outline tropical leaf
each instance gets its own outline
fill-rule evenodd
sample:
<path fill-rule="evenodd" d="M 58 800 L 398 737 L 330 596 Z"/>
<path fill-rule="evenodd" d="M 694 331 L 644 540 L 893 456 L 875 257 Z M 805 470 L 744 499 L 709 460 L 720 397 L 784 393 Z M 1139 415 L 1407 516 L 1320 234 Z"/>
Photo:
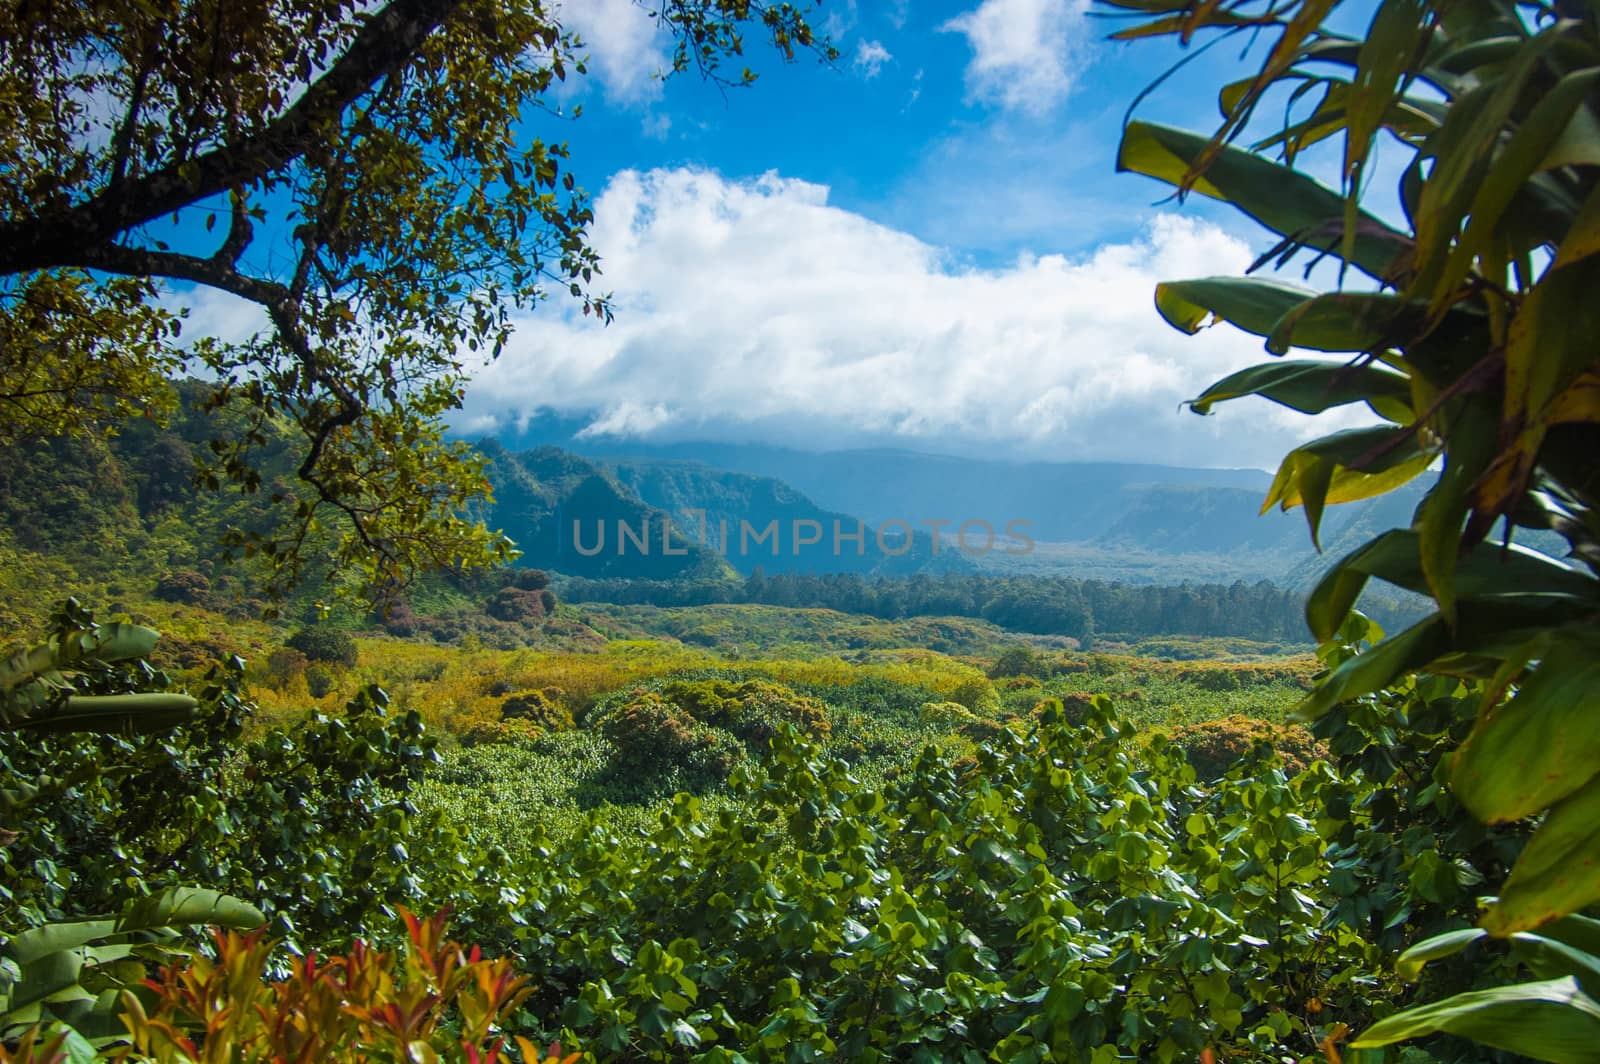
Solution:
<path fill-rule="evenodd" d="M 1305 175 L 1238 148 L 1224 145 L 1189 187 L 1204 195 L 1228 202 L 1279 235 L 1313 248 L 1327 248 L 1336 244 L 1343 228 L 1343 197 Z M 1117 170 L 1139 173 L 1181 188 L 1195 163 L 1205 155 L 1211 138 L 1152 123 L 1132 122 L 1125 128 L 1118 153 Z M 1379 280 L 1387 276 L 1410 246 L 1410 239 L 1366 212 L 1360 212 L 1351 263 Z"/>
<path fill-rule="evenodd" d="M 1376 412 L 1409 413 L 1410 384 L 1406 378 L 1368 363 L 1352 364 L 1310 360 L 1288 360 L 1253 366 L 1226 377 L 1189 402 L 1189 407 L 1198 414 L 1208 414 L 1214 404 L 1249 395 L 1258 395 L 1303 413 L 1315 414 L 1336 406 L 1366 401 Z"/>
<path fill-rule="evenodd" d="M 1596 1058 L 1596 1046 L 1600 1044 L 1600 1006 L 1584 994 L 1575 980 L 1570 978 L 1514 985 L 1460 994 L 1445 1000 L 1412 1008 L 1374 1024 L 1351 1043 L 1354 1048 L 1375 1048 L 1438 1033 L 1449 1033 L 1554 1064 L 1591 1064 Z"/>

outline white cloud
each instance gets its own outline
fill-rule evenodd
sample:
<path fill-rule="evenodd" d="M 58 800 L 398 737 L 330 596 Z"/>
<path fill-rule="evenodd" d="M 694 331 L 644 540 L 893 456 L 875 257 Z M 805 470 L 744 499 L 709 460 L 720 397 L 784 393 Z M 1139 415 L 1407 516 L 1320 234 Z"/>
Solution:
<path fill-rule="evenodd" d="M 584 42 L 580 53 L 588 56 L 588 76 L 599 80 L 607 97 L 613 101 L 626 104 L 642 104 L 657 99 L 662 91 L 659 75 L 671 65 L 666 48 L 668 39 L 648 12 L 631 0 L 570 0 L 560 6 L 559 13 L 563 27 L 577 33 Z"/>
<path fill-rule="evenodd" d="M 879 74 L 884 64 L 891 60 L 893 56 L 882 43 L 876 40 L 862 40 L 858 42 L 853 64 L 868 81 Z"/>
<path fill-rule="evenodd" d="M 168 291 L 163 295 L 162 303 L 173 310 L 183 309 L 187 312 L 181 327 L 180 343 L 187 347 L 203 337 L 233 344 L 244 343 L 272 330 L 265 308 L 258 304 L 218 289 L 204 286 L 194 286 Z"/>
<path fill-rule="evenodd" d="M 1222 326 L 1190 338 L 1171 330 L 1154 312 L 1151 295 L 1157 280 L 1238 272 L 1253 258 L 1249 247 L 1215 227 L 1170 214 L 1158 216 L 1135 241 L 1103 245 L 1082 256 L 1026 255 L 999 269 L 967 269 L 939 248 L 828 203 L 826 187 L 774 175 L 734 182 L 707 171 L 620 172 L 599 197 L 593 239 L 605 259 L 602 286 L 617 295 L 617 321 L 605 328 L 553 302 L 523 320 L 505 355 L 479 373 L 468 394 L 462 425 L 511 424 L 540 408 L 591 416 L 590 434 L 766 440 L 816 448 L 886 442 L 920 449 L 1050 458 L 1145 460 L 1190 465 L 1271 465 L 1293 442 L 1337 426 L 1248 400 L 1205 420 L 1179 409 L 1221 375 L 1263 359 L 1260 341 Z"/>
<path fill-rule="evenodd" d="M 670 114 L 663 112 L 647 115 L 643 120 L 641 128 L 644 135 L 654 140 L 663 141 L 669 136 L 672 125 L 672 119 Z"/>
<path fill-rule="evenodd" d="M 941 29 L 965 34 L 974 54 L 965 74 L 970 97 L 1008 109 L 1044 113 L 1064 100 L 1072 90 L 1080 57 L 1079 38 L 1085 6 L 1083 0 L 983 0 L 979 7 L 946 22 Z"/>

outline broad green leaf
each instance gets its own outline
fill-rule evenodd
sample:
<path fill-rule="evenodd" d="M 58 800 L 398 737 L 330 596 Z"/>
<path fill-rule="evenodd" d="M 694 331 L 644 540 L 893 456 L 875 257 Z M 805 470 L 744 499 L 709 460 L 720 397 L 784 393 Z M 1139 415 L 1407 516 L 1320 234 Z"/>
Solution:
<path fill-rule="evenodd" d="M 124 932 L 187 925 L 212 925 L 246 930 L 257 928 L 266 922 L 266 917 L 255 906 L 234 897 L 210 889 L 175 887 L 137 900 L 130 904 L 117 922 L 117 932 Z"/>
<path fill-rule="evenodd" d="M 1424 185 L 1416 219 L 1416 274 L 1410 291 L 1425 297 L 1434 293 L 1453 242 L 1490 167 L 1494 147 L 1521 95 L 1526 81 L 1558 37 L 1552 26 L 1519 45 L 1514 59 L 1501 76 L 1485 82 L 1456 98 L 1443 125 L 1427 146 L 1435 161 Z"/>
<path fill-rule="evenodd" d="M 1591 955 L 1600 956 L 1600 919 L 1574 914 L 1540 926 L 1538 934 L 1542 937 L 1557 941 Z"/>
<path fill-rule="evenodd" d="M 1424 966 L 1431 961 L 1456 954 L 1470 945 L 1486 937 L 1488 933 L 1480 928 L 1466 928 L 1433 936 L 1406 949 L 1396 960 L 1396 970 L 1399 977 L 1411 983 L 1418 978 Z"/>
<path fill-rule="evenodd" d="M 1532 816 L 1583 787 L 1600 769 L 1600 729 L 1593 724 L 1600 707 L 1600 636 L 1580 632 L 1556 640 L 1513 698 L 1482 716 L 1451 762 L 1451 786 L 1462 802 L 1479 819 L 1493 824 Z"/>
<path fill-rule="evenodd" d="M 1499 901 L 1485 913 L 1479 924 L 1498 937 L 1536 928 L 1543 923 L 1578 911 L 1600 899 L 1600 776 L 1552 807 L 1520 855 L 1501 891 Z"/>
<path fill-rule="evenodd" d="M 1466 277 L 1474 259 L 1489 247 L 1502 217 L 1527 179 L 1546 166 L 1547 155 L 1570 123 L 1600 75 L 1600 70 L 1590 69 L 1567 75 L 1543 96 L 1496 155 L 1478 190 L 1470 208 L 1469 220 L 1436 285 L 1430 301 L 1441 304 Z"/>
<path fill-rule="evenodd" d="M 46 954 L 30 963 L 21 965 L 21 975 L 10 989 L 10 996 L 0 1006 L 8 1014 L 27 1007 L 77 985 L 83 965 L 82 958 L 71 949 Z M 0 1027 L 10 1026 L 0 1022 Z"/>
<path fill-rule="evenodd" d="M 1364 499 L 1390 491 L 1423 473 L 1433 461 L 1433 455 L 1418 448 L 1416 433 L 1392 427 L 1347 430 L 1316 440 L 1290 452 L 1281 464 L 1262 507 L 1263 514 L 1275 504 L 1284 512 L 1297 505 L 1304 506 L 1314 545 L 1320 549 L 1319 534 L 1320 522 L 1325 505 Z"/>
<path fill-rule="evenodd" d="M 160 638 L 160 633 L 147 627 L 123 622 L 113 622 L 104 626 L 97 634 L 95 647 L 90 654 L 97 659 L 110 662 L 148 657 L 153 651 Z"/>
<path fill-rule="evenodd" d="M 1541 933 L 1518 932 L 1510 936 L 1514 951 L 1534 975 L 1541 979 L 1551 979 L 1570 976 L 1576 979 L 1591 999 L 1600 988 L 1600 956 Z"/>
<path fill-rule="evenodd" d="M 27 965 L 53 953 L 81 948 L 92 942 L 106 938 L 115 932 L 115 921 L 107 919 L 47 924 L 20 932 L 10 939 L 2 951 L 20 964 Z"/>
<path fill-rule="evenodd" d="M 1343 203 L 1342 196 L 1303 174 L 1241 149 L 1225 145 L 1192 188 L 1204 195 L 1228 202 L 1276 233 L 1316 248 L 1332 247 L 1342 230 Z M 1118 170 L 1143 174 L 1180 188 L 1192 164 L 1205 153 L 1210 138 L 1153 123 L 1133 122 L 1125 128 L 1118 154 Z M 1407 247 L 1410 239 L 1363 211 L 1359 217 L 1352 264 L 1375 277 L 1385 278 Z"/>
<path fill-rule="evenodd" d="M 1423 0 L 1382 0 L 1360 47 L 1355 74 L 1346 93 L 1346 136 L 1342 173 L 1345 185 L 1344 229 L 1341 258 L 1353 259 L 1363 173 L 1373 140 L 1397 96 L 1431 29 L 1425 16 Z"/>
<path fill-rule="evenodd" d="M 1196 333 L 1213 317 L 1260 336 L 1266 336 L 1285 314 L 1316 295 L 1314 290 L 1270 279 L 1235 277 L 1215 277 L 1192 280 L 1160 283 L 1156 289 L 1156 307 L 1166 321 L 1175 328 L 1190 334 Z"/>
<path fill-rule="evenodd" d="M 1443 619 L 1435 614 L 1364 652 L 1351 658 L 1333 671 L 1292 712 L 1291 719 L 1303 722 L 1315 720 L 1340 703 L 1377 691 L 1401 676 L 1421 668 L 1451 650 L 1450 632 Z"/>
<path fill-rule="evenodd" d="M 1271 328 L 1267 338 L 1267 349 L 1274 354 L 1284 354 L 1292 347 L 1331 352 L 1371 352 L 1398 343 L 1408 327 L 1420 325 L 1422 318 L 1419 308 L 1396 297 L 1384 294 L 1335 292 L 1322 294 L 1291 309 Z"/>
<path fill-rule="evenodd" d="M 1419 555 L 1428 591 L 1434 598 L 1442 615 L 1448 620 L 1454 620 L 1456 595 L 1454 579 L 1462 544 L 1463 527 L 1470 507 L 1469 497 L 1476 481 L 1493 460 L 1497 432 L 1495 412 L 1484 402 L 1470 400 L 1460 404 L 1451 433 L 1443 471 L 1416 511 L 1414 524 L 1419 536 Z"/>
<path fill-rule="evenodd" d="M 1409 381 L 1402 376 L 1368 363 L 1354 365 L 1316 360 L 1288 360 L 1253 366 L 1224 378 L 1188 404 L 1196 413 L 1207 414 L 1215 403 L 1250 395 L 1258 395 L 1303 413 L 1316 414 L 1333 407 L 1358 402 L 1373 404 L 1407 403 L 1410 393 Z"/>
<path fill-rule="evenodd" d="M 1447 1033 L 1554 1064 L 1593 1064 L 1600 1041 L 1600 1006 L 1586 996 L 1573 978 L 1520 984 L 1464 993 L 1438 1002 L 1412 1008 L 1372 1025 L 1351 1044 L 1356 1048 L 1373 1048 L 1439 1033 Z"/>
<path fill-rule="evenodd" d="M 129 732 L 141 734 L 166 730 L 192 719 L 198 703 L 193 697 L 180 694 L 155 693 L 97 696 L 69 696 L 62 706 L 25 718 L 20 725 L 36 733 L 97 732 Z"/>
<path fill-rule="evenodd" d="M 1333 638 L 1371 576 L 1420 594 L 1427 594 L 1428 586 L 1421 567 L 1419 533 L 1408 528 L 1388 531 L 1354 551 L 1328 571 L 1308 596 L 1306 610 L 1308 624 L 1318 641 Z M 1485 545 L 1460 560 L 1455 579 L 1459 597 L 1476 598 L 1534 592 L 1569 595 L 1579 602 L 1600 592 L 1600 582 L 1541 553 L 1513 544 L 1499 548 Z"/>

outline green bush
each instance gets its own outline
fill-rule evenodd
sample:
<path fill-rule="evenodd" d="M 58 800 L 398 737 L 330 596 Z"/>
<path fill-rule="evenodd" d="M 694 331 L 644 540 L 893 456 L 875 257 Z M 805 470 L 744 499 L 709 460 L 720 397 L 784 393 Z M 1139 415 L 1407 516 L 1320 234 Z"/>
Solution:
<path fill-rule="evenodd" d="M 1044 661 L 1038 653 L 1028 647 L 1013 647 L 1004 652 L 990 669 L 987 676 L 995 680 L 1020 677 L 1046 678 L 1049 674 L 1048 663 Z"/>
<path fill-rule="evenodd" d="M 799 694 L 789 687 L 761 680 L 730 681 L 709 680 L 705 681 L 674 681 L 663 686 L 662 697 L 687 711 L 698 721 L 728 731 L 756 750 L 761 750 L 786 723 L 814 737 L 826 737 L 832 730 L 825 705 L 817 699 Z"/>
<path fill-rule="evenodd" d="M 634 699 L 608 713 L 600 722 L 600 731 L 613 747 L 611 766 L 613 776 L 653 783 L 671 777 L 687 789 L 702 789 L 725 781 L 734 764 L 746 756 L 742 745 L 725 731 L 702 724 L 690 712 L 652 692 L 640 692 Z"/>
<path fill-rule="evenodd" d="M 554 687 L 541 690 L 530 690 L 508 696 L 499 707 L 502 721 L 526 721 L 546 732 L 572 729 L 574 725 L 572 714 L 559 702 L 560 691 Z"/>
<path fill-rule="evenodd" d="M 1294 773 L 1301 771 L 1314 760 L 1326 756 L 1326 751 L 1305 727 L 1298 725 L 1281 725 L 1239 715 L 1179 727 L 1173 734 L 1173 742 L 1182 748 L 1201 779 L 1210 780 L 1220 779 L 1236 764 L 1250 756 L 1257 748 L 1264 747 L 1281 759 L 1287 772 Z"/>
<path fill-rule="evenodd" d="M 286 640 L 286 646 L 302 653 L 310 661 L 353 667 L 358 663 L 358 653 L 354 638 L 345 630 L 326 626 L 300 628 Z"/>

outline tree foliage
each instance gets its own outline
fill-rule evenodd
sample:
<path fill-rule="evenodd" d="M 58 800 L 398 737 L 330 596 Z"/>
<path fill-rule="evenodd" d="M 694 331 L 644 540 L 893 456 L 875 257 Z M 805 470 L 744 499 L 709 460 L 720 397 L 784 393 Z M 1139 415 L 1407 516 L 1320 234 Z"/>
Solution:
<path fill-rule="evenodd" d="M 1304 507 L 1314 539 L 1325 505 L 1373 496 L 1439 468 L 1409 527 L 1388 532 L 1338 562 L 1309 597 L 1306 616 L 1320 640 L 1334 636 L 1372 576 L 1434 599 L 1433 615 L 1333 667 L 1300 711 L 1311 720 L 1342 704 L 1371 704 L 1416 671 L 1484 680 L 1473 724 L 1450 763 L 1449 784 L 1468 812 L 1488 823 L 1544 818 L 1481 922 L 1496 936 L 1521 934 L 1600 901 L 1593 813 L 1600 798 L 1600 732 L 1592 724 L 1600 585 L 1600 491 L 1593 458 L 1600 450 L 1600 363 L 1594 344 L 1600 253 L 1600 13 L 1590 4 L 1384 0 L 1361 38 L 1328 27 L 1334 4 L 1107 0 L 1140 19 L 1120 37 L 1270 30 L 1274 38 L 1259 70 L 1221 90 L 1222 125 L 1209 137 L 1146 122 L 1126 126 L 1119 166 L 1234 205 L 1281 238 L 1256 264 L 1285 264 L 1300 252 L 1337 261 L 1341 281 L 1365 274 L 1363 283 L 1323 292 L 1274 279 L 1224 277 L 1164 283 L 1156 306 L 1173 326 L 1191 333 L 1215 318 L 1264 337 L 1273 356 L 1297 349 L 1345 356 L 1274 361 L 1234 373 L 1192 401 L 1197 412 L 1239 396 L 1258 395 L 1307 414 L 1363 402 L 1382 422 L 1306 443 L 1285 457 L 1265 504 Z M 1402 153 L 1398 193 L 1403 216 L 1392 223 L 1365 209 L 1379 147 Z M 1573 565 L 1510 544 L 1517 529 L 1552 529 L 1566 539 Z M 1303 153 L 1331 139 L 1342 187 L 1326 188 L 1298 167 Z M 1555 1061 L 1572 1052 L 1526 1040 L 1521 1051 Z M 1265 128 L 1255 120 L 1286 100 L 1286 121 Z M 1503 544 L 1484 543 L 1496 522 L 1504 522 Z M 1472 1024 L 1441 1028 L 1482 1035 Z M 1593 1019 L 1573 1020 L 1593 1038 Z"/>
<path fill-rule="evenodd" d="M 287 4 L 78 0 L 64 3 L 8 5 L 0 17 L 0 406 L 0 441 L 91 430 L 122 414 L 158 414 L 172 403 L 163 380 L 184 363 L 217 379 L 216 407 L 240 400 L 254 423 L 241 439 L 220 443 L 211 478 L 261 488 L 253 453 L 270 421 L 293 425 L 299 440 L 298 491 L 273 494 L 283 521 L 240 544 L 263 555 L 280 585 L 297 580 L 322 526 L 333 529 L 336 562 L 382 587 L 420 570 L 506 557 L 508 543 L 458 515 L 485 487 L 481 459 L 443 438 L 440 415 L 460 404 L 467 361 L 499 353 L 518 313 L 558 289 L 582 301 L 584 312 L 610 319 L 609 300 L 591 286 L 599 263 L 585 232 L 593 214 L 555 130 L 554 87 L 583 68 L 581 43 L 538 0 L 300 0 Z M 759 27 L 785 55 L 827 47 L 814 40 L 802 6 L 711 0 L 663 0 L 652 13 L 679 42 L 674 66 L 737 82 L 720 74 L 722 61 L 742 54 L 744 27 Z M 211 288 L 257 305 L 268 328 L 248 343 L 174 342 L 180 325 L 162 294 L 192 286 Z"/>

